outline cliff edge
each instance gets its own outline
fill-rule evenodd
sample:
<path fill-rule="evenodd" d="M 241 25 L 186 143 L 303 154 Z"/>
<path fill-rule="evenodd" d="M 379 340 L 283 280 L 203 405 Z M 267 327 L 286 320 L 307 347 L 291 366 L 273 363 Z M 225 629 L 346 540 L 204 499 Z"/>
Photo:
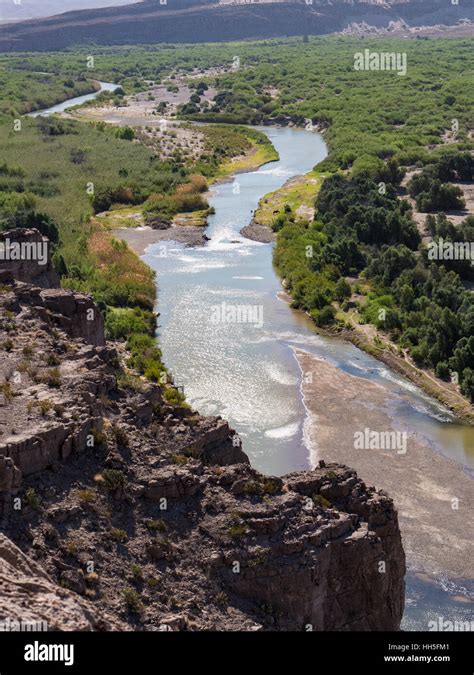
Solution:
<path fill-rule="evenodd" d="M 405 560 L 394 502 L 385 494 L 365 485 L 351 468 L 322 462 L 315 470 L 279 477 L 265 476 L 251 467 L 237 435 L 222 418 L 206 418 L 185 406 L 170 406 L 163 397 L 163 388 L 135 376 L 128 370 L 125 345 L 106 342 L 101 314 L 89 296 L 19 281 L 0 264 L 0 565 L 0 621 L 40 618 L 52 630 L 398 630 L 404 607 Z"/>

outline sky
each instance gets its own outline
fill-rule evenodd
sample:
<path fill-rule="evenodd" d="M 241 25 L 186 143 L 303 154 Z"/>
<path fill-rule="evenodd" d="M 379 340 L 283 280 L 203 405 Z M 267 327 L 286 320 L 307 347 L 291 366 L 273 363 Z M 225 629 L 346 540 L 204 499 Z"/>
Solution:
<path fill-rule="evenodd" d="M 0 20 L 6 20 L 10 21 L 49 16 L 63 12 L 81 9 L 86 9 L 109 6 L 116 6 L 130 4 L 139 0 L 0 0 Z"/>

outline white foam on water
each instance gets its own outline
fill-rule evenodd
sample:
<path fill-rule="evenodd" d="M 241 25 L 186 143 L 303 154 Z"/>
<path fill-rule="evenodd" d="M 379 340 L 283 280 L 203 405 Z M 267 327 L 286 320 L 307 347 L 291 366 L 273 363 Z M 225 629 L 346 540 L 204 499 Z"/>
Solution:
<path fill-rule="evenodd" d="M 309 334 L 307 335 L 300 333 L 278 331 L 276 332 L 266 332 L 256 339 L 249 342 L 253 344 L 257 344 L 271 342 L 278 342 L 285 343 L 293 349 L 293 345 L 297 348 L 301 346 L 301 348 L 306 347 L 312 347 L 317 348 L 324 344 L 323 340 L 316 334 L 313 335 Z"/>
<path fill-rule="evenodd" d="M 264 294 L 260 290 L 245 289 L 223 288 L 206 288 L 204 292 L 208 295 L 227 297 L 231 297 L 235 301 L 231 304 L 238 304 L 238 301 L 242 298 L 262 298 Z"/>
<path fill-rule="evenodd" d="M 229 222 L 224 222 L 212 231 L 212 235 L 210 240 L 203 251 L 227 251 L 239 252 L 246 251 L 246 249 L 251 247 L 251 240 L 241 239 L 238 231 L 240 228 L 235 223 Z"/>
<path fill-rule="evenodd" d="M 277 363 L 270 363 L 265 365 L 265 369 L 268 375 L 271 380 L 285 386 L 294 386 L 298 384 L 299 378 L 294 375 L 290 372 L 281 368 Z"/>
<path fill-rule="evenodd" d="M 233 276 L 232 279 L 237 280 L 262 280 L 265 278 L 261 276 Z"/>
<path fill-rule="evenodd" d="M 247 342 L 250 344 L 262 344 L 275 341 L 275 336 L 272 335 L 268 333 L 266 333 L 255 339 L 251 339 L 247 338 Z"/>
<path fill-rule="evenodd" d="M 348 365 L 360 371 L 368 374 L 372 372 L 375 372 L 375 369 L 370 368 L 362 366 L 358 364 L 353 361 L 348 361 Z"/>
<path fill-rule="evenodd" d="M 457 418 L 447 410 L 444 413 L 442 408 L 438 411 L 436 411 L 431 408 L 423 403 L 416 401 L 410 400 L 410 404 L 416 411 L 429 416 L 441 422 L 452 422 Z M 432 406 L 432 402 L 430 401 L 430 402 Z"/>
<path fill-rule="evenodd" d="M 287 332 L 281 332 L 276 335 L 277 339 L 283 342 L 287 342 L 289 345 L 293 344 L 296 346 L 300 345 L 317 347 L 323 345 L 324 343 L 321 337 L 315 333 L 316 334 L 310 334 Z"/>
<path fill-rule="evenodd" d="M 312 435 L 313 426 L 316 422 L 317 417 L 306 404 L 303 388 L 303 381 L 304 373 L 300 363 L 296 356 L 295 348 L 291 347 L 293 355 L 300 372 L 299 388 L 300 392 L 300 397 L 305 410 L 305 415 L 303 423 L 303 433 L 302 437 L 304 446 L 308 449 L 310 466 L 314 468 L 318 465 L 319 457 L 319 449 L 313 434 Z"/>
<path fill-rule="evenodd" d="M 392 382 L 405 389 L 413 393 L 421 393 L 421 390 L 418 389 L 418 387 L 407 380 L 404 380 L 385 368 L 376 368 L 377 372 L 382 378 Z"/>
<path fill-rule="evenodd" d="M 187 255 L 183 254 L 178 256 L 175 259 L 181 262 L 189 263 L 193 263 L 196 261 L 196 257 L 193 255 Z"/>
<path fill-rule="evenodd" d="M 233 244 L 231 241 L 225 240 L 221 240 L 216 242 L 207 244 L 206 251 L 215 251 L 225 253 L 230 253 L 242 255 L 246 255 L 249 253 L 245 250 L 239 248 L 237 244 Z"/>
<path fill-rule="evenodd" d="M 269 169 L 265 169 L 258 171 L 259 174 L 264 175 L 269 175 L 278 177 L 291 176 L 295 175 L 294 171 L 288 169 L 283 167 L 276 167 Z"/>
<path fill-rule="evenodd" d="M 234 266 L 238 263 L 231 263 L 222 259 L 203 258 L 199 259 L 190 257 L 181 256 L 177 259 L 185 263 L 185 265 L 177 268 L 174 272 L 176 274 L 194 274 L 204 272 L 209 270 L 222 269 Z"/>
<path fill-rule="evenodd" d="M 298 432 L 300 425 L 299 421 L 298 422 L 290 423 L 281 427 L 276 428 L 265 431 L 265 436 L 269 438 L 278 439 L 290 438 L 294 436 Z"/>

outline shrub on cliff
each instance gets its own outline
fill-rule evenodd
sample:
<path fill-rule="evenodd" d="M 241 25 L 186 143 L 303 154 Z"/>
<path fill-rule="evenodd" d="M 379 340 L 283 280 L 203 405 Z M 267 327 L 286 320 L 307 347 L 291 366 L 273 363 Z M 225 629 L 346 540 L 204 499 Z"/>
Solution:
<path fill-rule="evenodd" d="M 106 321 L 106 331 L 108 339 L 124 339 L 129 337 L 134 334 L 151 334 L 154 330 L 154 314 L 145 310 L 120 308 L 111 310 L 107 312 Z"/>

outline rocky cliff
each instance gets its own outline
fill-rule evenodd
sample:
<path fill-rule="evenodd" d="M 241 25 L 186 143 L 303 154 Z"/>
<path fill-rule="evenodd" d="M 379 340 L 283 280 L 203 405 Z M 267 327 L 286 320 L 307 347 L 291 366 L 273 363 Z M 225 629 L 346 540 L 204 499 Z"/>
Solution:
<path fill-rule="evenodd" d="M 57 289 L 42 289 L 4 275 L 0 295 L 0 529 L 0 619 L 45 621 L 50 629 L 111 630 L 398 630 L 403 610 L 405 562 L 396 513 L 390 497 L 367 486 L 346 466 L 321 464 L 316 470 L 279 477 L 264 476 L 252 468 L 236 434 L 221 418 L 204 418 L 189 408 L 167 405 L 161 387 L 145 382 L 128 369 L 124 345 L 105 343 L 102 317 L 89 297 Z"/>
<path fill-rule="evenodd" d="M 49 578 L 42 567 L 24 554 L 20 550 L 12 541 L 0 533 L 0 623 L 6 632 L 17 632 L 21 630 L 82 631 L 105 631 L 125 629 L 126 625 L 109 616 L 98 612 L 94 605 L 71 591 L 60 587 Z"/>

